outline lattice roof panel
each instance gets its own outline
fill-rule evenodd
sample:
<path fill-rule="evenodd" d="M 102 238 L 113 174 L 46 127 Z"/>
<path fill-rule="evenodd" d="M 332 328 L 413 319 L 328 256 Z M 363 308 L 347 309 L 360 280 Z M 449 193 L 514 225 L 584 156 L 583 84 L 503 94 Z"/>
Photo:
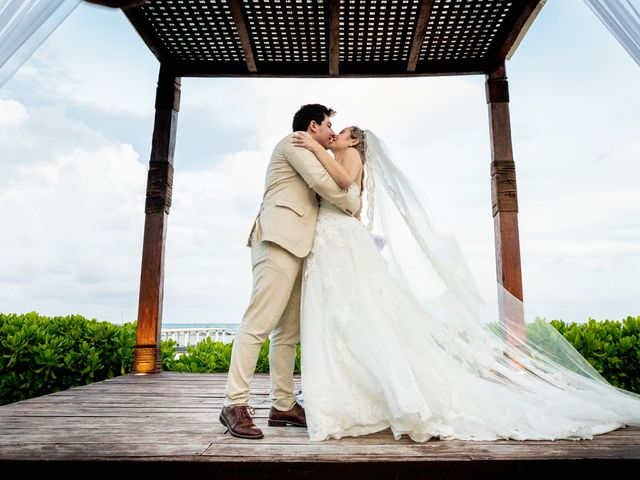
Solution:
<path fill-rule="evenodd" d="M 485 73 L 504 61 L 517 45 L 545 0 L 150 0 L 147 4 L 125 11 L 128 18 L 161 63 L 171 66 L 181 76 L 226 76 L 380 76 Z"/>

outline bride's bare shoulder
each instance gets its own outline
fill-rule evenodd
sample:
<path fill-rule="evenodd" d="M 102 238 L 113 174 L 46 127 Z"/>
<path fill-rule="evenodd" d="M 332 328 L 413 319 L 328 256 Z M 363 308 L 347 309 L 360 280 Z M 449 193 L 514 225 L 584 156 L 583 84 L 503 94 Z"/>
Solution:
<path fill-rule="evenodd" d="M 362 164 L 362 159 L 357 149 L 353 147 L 348 147 L 350 148 L 347 148 L 344 154 L 344 159 L 355 163 L 356 161 L 360 164 Z"/>

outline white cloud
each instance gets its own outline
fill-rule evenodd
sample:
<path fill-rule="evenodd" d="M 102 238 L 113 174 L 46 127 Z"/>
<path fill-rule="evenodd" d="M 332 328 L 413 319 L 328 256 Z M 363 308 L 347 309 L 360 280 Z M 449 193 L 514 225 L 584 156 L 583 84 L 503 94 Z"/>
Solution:
<path fill-rule="evenodd" d="M 15 125 L 11 128 L 0 128 L 0 143 L 2 150 L 0 157 L 0 164 L 4 169 L 4 176 L 0 178 L 0 185 L 10 177 L 8 173 L 18 167 L 34 163 L 46 163 L 57 157 L 65 156 L 75 149 L 88 150 L 94 149 L 99 146 L 107 145 L 109 141 L 104 135 L 80 119 L 69 116 L 64 109 L 51 105 L 46 102 L 39 102 L 34 105 L 24 105 L 16 99 L 8 99 L 3 102 L 13 105 L 21 105 L 14 108 L 18 111 L 25 110 L 25 114 L 12 115 L 16 118 L 21 118 L 19 125 Z"/>
<path fill-rule="evenodd" d="M 27 111 L 24 105 L 17 101 L 13 100 L 0 100 L 0 127 L 5 128 L 14 128 L 20 126 L 28 117 Z"/>
<path fill-rule="evenodd" d="M 0 238 L 0 248 L 3 253 L 2 281 L 3 285 L 1 302 L 4 310 L 21 311 L 34 309 L 55 310 L 60 314 L 81 310 L 93 317 L 96 312 L 86 311 L 85 303 L 103 303 L 101 313 L 109 309 L 104 306 L 113 301 L 118 311 L 123 301 L 132 302 L 139 276 L 139 265 L 146 170 L 131 146 L 114 144 L 91 150 L 76 150 L 67 155 L 51 158 L 39 163 L 20 166 L 10 180 L 4 184 L 0 196 L 0 223 L 10 226 Z"/>
<path fill-rule="evenodd" d="M 377 132 L 385 140 L 399 165 L 451 221 L 486 297 L 495 296 L 495 262 L 493 220 L 491 216 L 489 131 L 482 76 L 445 78 L 361 79 L 184 79 L 176 150 L 173 204 L 168 224 L 164 315 L 165 322 L 239 322 L 250 295 L 251 271 L 246 238 L 261 199 L 265 169 L 274 144 L 290 130 L 291 116 L 302 103 L 320 102 L 339 110 L 334 122 L 337 128 L 355 123 Z M 79 313 L 115 320 L 136 318 L 147 160 L 138 154 L 147 150 L 152 138 L 125 140 L 122 133 L 151 118 L 158 65 L 121 15 L 101 16 L 81 5 L 12 80 L 0 101 L 0 166 L 0 224 L 11 226 L 0 239 L 3 269 L 0 273 L 0 302 L 3 311 L 39 310 L 55 314 Z M 520 211 L 519 218 L 525 300 L 530 312 L 553 318 L 582 321 L 588 317 L 613 318 L 640 313 L 635 279 L 640 278 L 639 226 L 640 206 L 637 118 L 640 101 L 634 93 L 640 74 L 624 65 L 619 55 L 603 56 L 597 66 L 586 52 L 595 44 L 602 48 L 605 31 L 576 28 L 568 42 L 558 42 L 557 9 L 572 10 L 565 3 L 547 4 L 508 68 Z M 118 130 L 96 113 L 108 112 L 120 125 Z M 554 49 L 542 48 L 549 39 L 555 39 Z"/>

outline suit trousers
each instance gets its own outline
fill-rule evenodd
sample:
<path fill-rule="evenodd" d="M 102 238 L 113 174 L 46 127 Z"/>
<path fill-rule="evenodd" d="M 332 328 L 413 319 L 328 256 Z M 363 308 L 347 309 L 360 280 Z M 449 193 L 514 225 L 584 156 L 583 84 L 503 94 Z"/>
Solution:
<path fill-rule="evenodd" d="M 253 285 L 250 302 L 235 337 L 232 351 L 231 362 L 227 380 L 224 405 L 229 406 L 248 405 L 250 383 L 253 377 L 261 347 L 267 337 L 271 334 L 269 354 L 272 405 L 279 410 L 289 410 L 296 402 L 293 383 L 293 374 L 297 343 L 299 342 L 301 289 L 303 260 L 276 244 L 268 241 L 258 241 L 254 233 L 252 237 L 251 255 L 252 261 Z"/>

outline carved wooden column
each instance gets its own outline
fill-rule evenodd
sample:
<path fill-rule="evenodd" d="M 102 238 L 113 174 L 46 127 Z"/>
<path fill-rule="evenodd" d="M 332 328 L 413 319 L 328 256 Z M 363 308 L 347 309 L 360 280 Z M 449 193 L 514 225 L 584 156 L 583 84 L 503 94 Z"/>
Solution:
<path fill-rule="evenodd" d="M 161 65 L 158 82 L 155 107 L 156 111 L 147 183 L 145 211 L 145 219 L 137 329 L 134 365 L 134 373 L 155 373 L 160 371 L 160 341 L 162 317 L 164 266 L 167 223 L 171 202 L 175 140 L 180 98 L 180 77 L 176 77 L 168 68 Z"/>
<path fill-rule="evenodd" d="M 519 300 L 523 301 L 520 249 L 518 225 L 518 207 L 515 168 L 512 147 L 509 108 L 509 94 L 505 68 L 503 64 L 486 75 L 486 91 L 489 115 L 492 159 L 491 166 L 492 209 L 494 222 L 497 276 L 499 283 L 515 297 Z M 508 330 L 519 335 L 524 335 L 524 313 L 520 302 L 508 302 L 499 294 L 499 306 L 503 320 L 506 316 Z"/>

